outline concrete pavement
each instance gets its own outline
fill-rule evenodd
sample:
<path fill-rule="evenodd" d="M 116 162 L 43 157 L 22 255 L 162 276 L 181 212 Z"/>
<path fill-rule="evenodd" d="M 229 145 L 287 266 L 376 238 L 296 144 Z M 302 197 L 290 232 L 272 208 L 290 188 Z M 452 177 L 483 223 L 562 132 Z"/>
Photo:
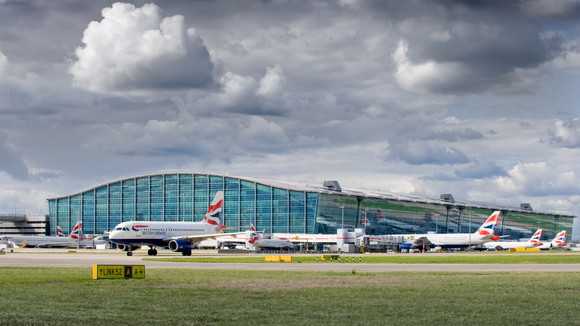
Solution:
<path fill-rule="evenodd" d="M 182 263 L 153 261 L 143 260 L 144 256 L 137 256 L 129 257 L 117 252 L 109 252 L 101 253 L 95 252 L 73 253 L 52 251 L 43 253 L 19 252 L 0 256 L 0 267 L 88 267 L 92 264 L 142 264 L 150 268 L 178 268 L 201 269 L 246 270 L 271 271 L 322 271 L 349 272 L 353 270 L 360 272 L 580 272 L 580 264 L 361 264 L 339 263 L 314 263 L 310 264 L 300 263 L 289 264 L 285 263 L 192 263 L 186 262 Z"/>

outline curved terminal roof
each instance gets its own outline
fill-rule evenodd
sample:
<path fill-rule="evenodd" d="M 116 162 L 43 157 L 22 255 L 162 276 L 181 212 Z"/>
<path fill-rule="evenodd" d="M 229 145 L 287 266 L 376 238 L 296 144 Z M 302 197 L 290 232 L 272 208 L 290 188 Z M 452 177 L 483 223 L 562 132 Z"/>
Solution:
<path fill-rule="evenodd" d="M 568 214 L 540 211 L 533 211 L 523 210 L 518 207 L 471 201 L 456 201 L 452 203 L 436 199 L 420 196 L 405 194 L 399 194 L 383 191 L 377 191 L 349 188 L 344 188 L 340 191 L 336 191 L 320 186 L 306 184 L 302 184 L 273 180 L 262 178 L 258 178 L 210 173 L 198 173 L 183 171 L 169 171 L 122 178 L 107 182 L 73 194 L 49 198 L 48 200 L 60 199 L 75 196 L 105 186 L 123 181 L 156 176 L 185 174 L 233 178 L 247 181 L 272 187 L 298 191 L 316 192 L 320 193 L 351 196 L 378 199 L 386 199 L 409 202 L 432 204 L 448 206 L 471 208 L 477 208 L 493 210 L 500 210 L 533 214 L 567 217 L 575 217 Z"/>

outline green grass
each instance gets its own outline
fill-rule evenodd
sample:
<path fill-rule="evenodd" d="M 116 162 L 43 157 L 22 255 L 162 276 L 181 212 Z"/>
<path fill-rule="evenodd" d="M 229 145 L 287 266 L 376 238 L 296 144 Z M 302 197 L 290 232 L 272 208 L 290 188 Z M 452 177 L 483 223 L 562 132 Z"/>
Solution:
<path fill-rule="evenodd" d="M 580 273 L 387 273 L 377 274 L 355 273 L 273 272 L 246 271 L 149 269 L 145 280 L 89 280 L 89 271 L 85 269 L 46 268 L 42 269 L 0 268 L 0 325 L 153 325 L 379 325 L 580 325 L 580 310 L 577 305 L 580 294 Z"/>
<path fill-rule="evenodd" d="M 346 256 L 340 261 L 355 263 L 367 263 L 416 264 L 425 263 L 436 264 L 440 263 L 451 264 L 527 264 L 531 263 L 548 264 L 559 264 L 563 263 L 574 264 L 580 264 L 580 254 L 549 254 L 545 253 L 527 254 L 500 254 L 490 253 L 488 254 L 478 254 L 466 255 L 462 254 L 452 255 L 428 254 L 420 255 L 372 255 Z M 264 256 L 225 256 L 223 257 L 191 257 L 181 258 L 177 257 L 167 258 L 144 258 L 147 260 L 173 262 L 219 263 L 264 263 Z M 322 263 L 319 256 L 294 256 L 294 262 L 299 263 Z"/>

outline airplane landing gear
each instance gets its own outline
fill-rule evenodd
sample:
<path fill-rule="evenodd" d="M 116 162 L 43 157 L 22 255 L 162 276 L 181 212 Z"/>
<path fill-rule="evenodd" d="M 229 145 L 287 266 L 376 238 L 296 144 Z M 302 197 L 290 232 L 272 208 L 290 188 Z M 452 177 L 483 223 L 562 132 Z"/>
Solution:
<path fill-rule="evenodd" d="M 131 251 L 127 251 L 126 255 L 129 256 L 133 256 L 133 252 Z"/>
<path fill-rule="evenodd" d="M 156 256 L 157 254 L 157 250 L 154 248 L 148 249 L 148 252 L 147 252 L 149 256 Z"/>
<path fill-rule="evenodd" d="M 192 254 L 192 253 L 191 249 L 187 250 L 183 250 L 182 253 L 183 256 L 191 256 Z"/>

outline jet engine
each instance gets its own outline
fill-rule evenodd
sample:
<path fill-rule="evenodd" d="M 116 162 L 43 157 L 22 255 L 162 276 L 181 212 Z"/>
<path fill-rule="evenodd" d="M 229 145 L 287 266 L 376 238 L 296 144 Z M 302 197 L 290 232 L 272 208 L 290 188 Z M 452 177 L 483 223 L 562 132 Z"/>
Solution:
<path fill-rule="evenodd" d="M 171 240 L 168 244 L 169 249 L 175 252 L 191 252 L 192 248 L 191 244 L 189 241 L 185 240 L 177 239 L 179 240 Z"/>

